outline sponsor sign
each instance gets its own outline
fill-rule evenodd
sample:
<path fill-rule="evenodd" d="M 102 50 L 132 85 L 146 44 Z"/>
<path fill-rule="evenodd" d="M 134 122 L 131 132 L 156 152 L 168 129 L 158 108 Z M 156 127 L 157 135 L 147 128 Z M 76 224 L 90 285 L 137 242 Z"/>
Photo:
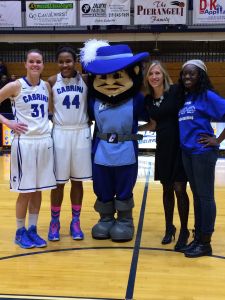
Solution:
<path fill-rule="evenodd" d="M 187 1 L 185 0 L 180 1 L 164 0 L 134 0 L 134 25 L 142 24 L 146 25 L 147 24 L 153 25 L 162 24 L 169 24 L 167 25 L 176 24 L 186 24 Z"/>
<path fill-rule="evenodd" d="M 76 25 L 76 4 L 75 0 L 69 1 L 26 1 L 26 26 L 63 26 L 72 26 Z"/>
<path fill-rule="evenodd" d="M 13 134 L 12 130 L 9 128 L 4 124 L 2 124 L 2 145 L 6 147 L 9 146 L 11 146 L 11 143 L 14 135 Z"/>
<path fill-rule="evenodd" d="M 155 156 L 151 156 L 145 155 L 147 156 L 138 156 L 138 181 L 145 182 L 146 182 L 146 178 L 148 174 L 149 176 L 150 181 L 154 181 L 154 177 L 155 161 Z"/>
<path fill-rule="evenodd" d="M 155 149 L 156 147 L 156 134 L 155 132 L 145 131 L 143 132 L 138 132 L 143 135 L 143 139 L 138 141 L 139 147 L 139 149 Z"/>
<path fill-rule="evenodd" d="M 143 139 L 138 141 L 139 149 L 155 149 L 156 147 L 156 132 L 148 131 L 140 131 L 142 132 L 138 132 L 138 133 L 143 135 Z M 139 125 L 142 125 L 146 123 L 147 122 L 139 122 Z"/>
<path fill-rule="evenodd" d="M 225 1 L 223 0 L 195 0 L 193 3 L 193 24 L 217 24 L 221 23 L 224 24 L 225 22 Z"/>
<path fill-rule="evenodd" d="M 80 0 L 80 25 L 130 25 L 130 0 Z"/>
<path fill-rule="evenodd" d="M 214 133 L 216 136 L 217 137 L 219 136 L 225 127 L 225 123 L 217 123 L 213 122 L 211 123 L 213 130 L 214 128 Z M 225 140 L 223 140 L 220 144 L 220 150 L 225 150 Z"/>
<path fill-rule="evenodd" d="M 21 7 L 21 1 L 0 1 L 0 27 L 22 27 Z"/>

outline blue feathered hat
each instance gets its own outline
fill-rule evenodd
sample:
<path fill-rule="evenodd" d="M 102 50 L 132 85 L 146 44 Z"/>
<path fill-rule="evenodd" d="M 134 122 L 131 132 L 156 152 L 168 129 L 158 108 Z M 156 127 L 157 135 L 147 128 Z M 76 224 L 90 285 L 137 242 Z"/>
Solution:
<path fill-rule="evenodd" d="M 113 73 L 120 70 L 124 69 L 139 62 L 143 60 L 149 56 L 149 52 L 144 52 L 134 55 L 128 45 L 124 44 L 113 45 L 113 46 L 109 45 L 107 41 L 98 40 L 90 40 L 86 42 L 84 47 L 81 50 L 80 55 L 80 59 L 83 67 L 85 71 L 96 75 L 107 74 Z"/>

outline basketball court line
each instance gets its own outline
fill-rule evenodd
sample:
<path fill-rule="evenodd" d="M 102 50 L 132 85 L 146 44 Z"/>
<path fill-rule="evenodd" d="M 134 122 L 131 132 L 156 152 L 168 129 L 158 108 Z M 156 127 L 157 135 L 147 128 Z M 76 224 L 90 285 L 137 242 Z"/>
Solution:
<path fill-rule="evenodd" d="M 0 260 L 5 260 L 28 256 L 32 255 L 45 254 L 56 252 L 72 251 L 76 251 L 95 250 L 116 250 L 114 249 L 121 250 L 133 250 L 135 249 L 135 245 L 134 247 L 130 246 L 112 247 L 107 246 L 105 247 L 91 247 L 73 248 L 57 249 L 53 250 L 49 250 L 33 252 L 26 253 L 0 257 Z M 178 254 L 183 254 L 172 249 L 167 249 L 155 247 L 141 247 L 140 245 L 139 250 L 152 251 L 158 251 L 171 252 L 175 252 Z M 206 257 L 211 257 L 221 259 L 225 259 L 225 256 L 223 256 L 214 254 Z M 0 295 L 1 297 L 1 293 Z"/>
<path fill-rule="evenodd" d="M 146 204 L 147 197 L 149 184 L 150 172 L 150 168 L 146 177 L 144 190 L 142 199 L 142 203 L 140 211 L 138 224 L 136 237 L 134 247 L 120 246 L 122 247 L 93 247 L 71 248 L 59 249 L 51 250 L 47 250 L 35 252 L 29 252 L 21 254 L 14 255 L 2 257 L 0 257 L 0 260 L 5 260 L 10 259 L 32 255 L 45 254 L 53 252 L 73 251 L 94 250 L 109 250 L 113 249 L 124 250 L 133 250 L 133 254 L 131 262 L 129 275 L 126 292 L 126 296 L 125 300 L 131 300 L 133 299 L 133 296 L 135 283 L 139 254 L 140 250 L 151 251 L 159 251 L 176 252 L 172 249 L 170 249 L 147 247 L 141 247 L 141 241 L 143 226 Z M 72 297 L 68 297 L 58 296 L 54 297 L 50 296 L 43 296 L 33 295 L 35 296 L 27 295 L 13 295 L 1 294 L 0 299 L 17 299 L 52 300 L 52 299 L 59 300 L 57 299 L 64 300 L 62 299 L 69 300 L 73 299 L 80 300 L 124 300 L 119 298 L 92 298 Z M 217 255 L 213 255 L 210 257 L 224 260 L 225 258 L 224 256 Z M 178 255 L 183 253 L 177 253 Z"/>
<path fill-rule="evenodd" d="M 53 252 L 74 251 L 89 250 L 106 249 L 104 250 L 111 249 L 126 249 L 133 250 L 133 254 L 130 269 L 129 276 L 126 293 L 126 299 L 133 299 L 133 295 L 136 275 L 138 259 L 140 247 L 143 225 L 148 189 L 150 173 L 150 164 L 148 164 L 148 171 L 145 182 L 145 186 L 142 200 L 142 204 L 140 212 L 138 225 L 136 237 L 134 247 L 97 247 L 75 248 L 58 249 L 52 250 L 47 250 L 35 252 L 31 252 L 20 254 L 2 257 L 0 257 L 0 260 L 4 260 L 33 255 L 45 254 Z M 63 297 L 47 297 L 16 295 L 8 295 L 0 295 L 0 299 L 8 299 L 4 297 L 6 296 L 10 299 L 38 299 L 42 300 L 47 299 L 71 299 L 94 300 L 98 299 L 109 300 L 117 300 L 116 298 L 111 299 L 107 298 L 81 298 L 71 297 L 67 298 Z M 120 300 L 124 300 L 122 299 L 117 299 Z"/>
<path fill-rule="evenodd" d="M 143 195 L 141 208 L 139 218 L 137 232 L 134 247 L 133 255 L 131 263 L 130 271 L 129 276 L 127 287 L 125 300 L 131 300 L 133 299 L 133 295 L 135 283 L 137 267 L 139 255 L 141 240 L 143 225 L 147 198 L 148 190 L 150 175 L 150 162 L 148 165 L 148 169 L 146 178 L 144 191 Z"/>
<path fill-rule="evenodd" d="M 124 300 L 120 298 L 86 298 L 82 297 L 82 298 L 75 297 L 71 297 L 55 296 L 56 297 L 48 296 L 42 296 L 34 295 L 36 296 L 26 295 L 20 295 L 4 294 L 0 294 L 0 299 L 9 300 L 15 299 L 32 300 L 73 300 L 71 299 L 78 300 Z"/>

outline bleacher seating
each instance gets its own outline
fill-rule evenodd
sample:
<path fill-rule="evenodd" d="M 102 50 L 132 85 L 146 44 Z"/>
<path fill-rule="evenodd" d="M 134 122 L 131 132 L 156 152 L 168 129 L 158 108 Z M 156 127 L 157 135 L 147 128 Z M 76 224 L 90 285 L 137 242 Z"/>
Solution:
<path fill-rule="evenodd" d="M 25 69 L 24 62 L 17 62 L 9 63 L 11 62 L 6 62 L 5 64 L 7 67 L 8 73 L 10 74 L 14 74 L 18 77 L 17 78 L 24 76 L 25 72 Z M 47 80 L 48 77 L 57 73 L 58 71 L 58 67 L 56 63 L 48 62 L 50 63 L 45 63 L 45 67 L 43 72 L 42 74 L 42 78 L 43 80 Z M 81 65 L 78 63 L 77 62 L 76 69 L 78 69 L 80 71 L 82 70 Z"/>
<path fill-rule="evenodd" d="M 225 96 L 225 64 L 222 62 L 207 62 L 206 64 L 208 69 L 208 73 L 211 80 L 217 92 L 218 91 L 224 98 Z M 20 62 L 16 62 L 12 63 L 5 63 L 7 67 L 9 74 L 14 74 L 18 76 L 16 77 L 21 77 L 25 75 L 25 70 L 24 63 Z M 171 77 L 174 83 L 177 81 L 182 64 L 181 62 L 174 62 L 172 63 L 165 63 L 165 67 L 166 66 Z M 45 68 L 42 75 L 42 79 L 46 80 L 49 76 L 56 74 L 58 71 L 58 67 L 56 63 L 48 62 L 50 63 L 45 63 Z M 81 72 L 82 70 L 81 66 L 78 62 L 76 68 Z"/>

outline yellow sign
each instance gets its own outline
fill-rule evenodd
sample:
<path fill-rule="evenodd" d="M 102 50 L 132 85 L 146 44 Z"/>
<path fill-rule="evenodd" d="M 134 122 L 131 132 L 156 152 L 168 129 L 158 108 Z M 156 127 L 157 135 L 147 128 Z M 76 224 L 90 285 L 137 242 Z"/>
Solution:
<path fill-rule="evenodd" d="M 11 143 L 13 138 L 13 134 L 11 129 L 9 128 L 4 124 L 2 124 L 2 146 L 11 146 Z"/>

